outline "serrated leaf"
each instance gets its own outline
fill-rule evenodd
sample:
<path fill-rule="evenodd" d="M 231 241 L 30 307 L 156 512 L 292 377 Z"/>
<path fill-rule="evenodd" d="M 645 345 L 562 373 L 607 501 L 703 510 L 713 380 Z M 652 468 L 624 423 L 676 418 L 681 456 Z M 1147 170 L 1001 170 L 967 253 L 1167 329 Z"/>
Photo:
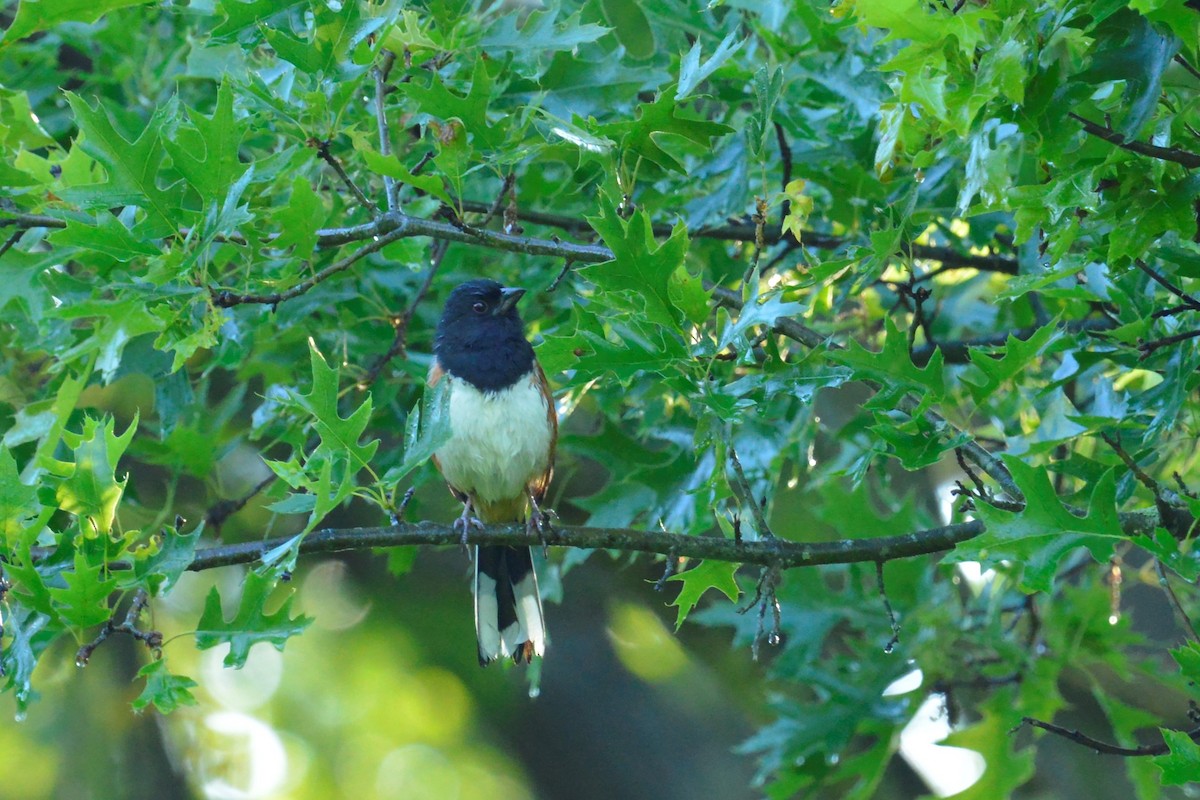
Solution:
<path fill-rule="evenodd" d="M 1200 683 L 1200 644 L 1189 641 L 1182 646 L 1171 651 L 1171 655 L 1179 666 L 1182 676 L 1191 684 Z"/>
<path fill-rule="evenodd" d="M 406 95 L 413 100 L 421 111 L 436 118 L 447 121 L 455 119 L 461 121 L 476 148 L 482 150 L 489 150 L 502 147 L 506 139 L 508 126 L 502 122 L 492 123 L 488 117 L 488 108 L 495 84 L 495 79 L 488 71 L 485 59 L 478 59 L 475 63 L 469 92 L 464 96 L 452 92 L 436 76 L 428 87 L 413 83 L 406 87 Z"/>
<path fill-rule="evenodd" d="M 480 44 L 484 49 L 525 51 L 530 50 L 543 53 L 572 50 L 579 45 L 597 40 L 611 29 L 592 23 L 580 23 L 580 15 L 576 13 L 559 23 L 555 23 L 556 13 L 552 10 L 530 13 L 518 29 L 518 21 L 522 20 L 521 14 L 513 12 L 504 15 L 490 24 Z"/>
<path fill-rule="evenodd" d="M 1037 329 L 1031 336 L 1023 340 L 1016 337 L 1010 333 L 1002 352 L 997 351 L 987 352 L 981 348 L 972 348 L 967 352 L 971 362 L 982 375 L 982 380 L 973 380 L 969 377 L 962 378 L 976 402 L 982 402 L 992 395 L 1002 384 L 1021 375 L 1031 361 L 1039 356 L 1050 343 L 1058 338 L 1059 328 L 1055 321 Z"/>
<path fill-rule="evenodd" d="M 669 605 L 678 607 L 676 630 L 680 628 L 690 612 L 697 604 L 705 592 L 714 588 L 721 592 L 731 601 L 736 601 L 740 593 L 735 577 L 739 564 L 712 560 L 706 560 L 694 568 L 671 576 L 668 580 L 682 582 L 679 594 Z"/>
<path fill-rule="evenodd" d="M 5 609 L 4 630 L 8 642 L 0 651 L 0 677 L 4 677 L 4 688 L 13 690 L 19 713 L 23 712 L 35 695 L 32 686 L 31 679 L 41 654 L 55 638 L 45 634 L 47 626 L 51 621 L 51 617 L 17 604 Z"/>
<path fill-rule="evenodd" d="M 298 5 L 304 5 L 307 0 L 221 0 L 220 7 L 227 18 L 213 30 L 213 37 L 223 38 L 246 29 Z"/>
<path fill-rule="evenodd" d="M 21 482 L 15 461 L 7 448 L 0 446 L 0 539 L 6 546 L 11 548 L 26 529 L 29 521 L 41 511 L 41 506 L 37 501 L 37 493 L 35 488 Z"/>
<path fill-rule="evenodd" d="M 75 553 L 74 569 L 62 572 L 62 578 L 67 587 L 49 587 L 49 593 L 54 602 L 55 611 L 68 623 L 80 627 L 88 627 L 102 623 L 109 619 L 111 612 L 106 601 L 118 585 L 115 577 L 102 577 L 103 565 L 90 565 L 82 550 Z"/>
<path fill-rule="evenodd" d="M 436 387 L 426 387 L 420 402 L 410 410 L 405 425 L 403 462 L 387 471 L 382 481 L 390 485 L 395 484 L 411 471 L 427 461 L 452 435 L 449 410 L 449 381 L 439 381 Z"/>
<path fill-rule="evenodd" d="M 143 666 L 138 672 L 136 677 L 146 679 L 146 685 L 141 693 L 131 704 L 132 710 L 139 713 L 152 705 L 162 714 L 168 714 L 183 706 L 197 705 L 197 701 L 190 690 L 198 685 L 195 681 L 185 676 L 172 674 L 167 669 L 165 659 L 159 658 Z"/>
<path fill-rule="evenodd" d="M 134 573 L 138 581 L 143 582 L 152 596 L 158 596 L 172 588 L 194 560 L 196 546 L 205 526 L 202 521 L 187 535 L 172 527 L 166 527 L 161 535 L 148 545 L 134 552 Z"/>
<path fill-rule="evenodd" d="M 65 229 L 52 234 L 47 238 L 54 244 L 63 247 L 78 247 L 96 251 L 122 262 L 127 262 L 138 257 L 159 255 L 162 251 L 159 247 L 131 233 L 121 221 L 107 212 L 101 212 L 95 225 L 86 224 L 78 220 L 69 220 Z"/>
<path fill-rule="evenodd" d="M 67 433 L 64 437 L 75 455 L 69 473 L 57 489 L 56 495 L 61 509 L 90 521 L 94 531 L 106 535 L 111 532 L 113 520 L 127 480 L 118 481 L 115 476 L 115 467 L 130 442 L 137 427 L 136 415 L 122 435 L 115 435 L 115 422 L 111 417 L 103 423 L 93 418 L 85 419 L 83 434 L 79 435 Z"/>
<path fill-rule="evenodd" d="M 246 575 L 238 610 L 232 619 L 226 621 L 222 612 L 220 595 L 216 587 L 212 588 L 206 599 L 204 611 L 195 631 L 196 644 L 199 649 L 208 649 L 226 642 L 231 648 L 224 660 L 225 667 L 240 668 L 244 666 L 251 647 L 258 643 L 269 643 L 281 652 L 289 638 L 300 633 L 311 624 L 312 619 L 304 616 L 290 617 L 291 609 L 295 596 L 292 592 L 272 614 L 265 611 L 265 605 L 274 587 L 274 581 L 255 572 Z"/>
<path fill-rule="evenodd" d="M 211 116 L 207 117 L 191 108 L 186 109 L 193 128 L 179 127 L 171 137 L 164 138 L 163 145 L 172 158 L 175 166 L 198 192 L 205 203 L 222 199 L 230 186 L 246 171 L 246 165 L 241 164 L 238 157 L 238 148 L 244 132 L 233 117 L 233 90 L 229 80 L 221 81 L 216 98 L 216 106 Z"/>
<path fill-rule="evenodd" d="M 1026 591 L 1051 591 L 1059 562 L 1069 552 L 1081 546 L 1087 547 L 1099 562 L 1107 561 L 1116 543 L 1125 540 L 1116 506 L 1116 488 L 1113 470 L 1108 470 L 1094 485 L 1086 517 L 1078 517 L 1069 512 L 1057 497 L 1046 468 L 1027 465 L 1017 458 L 1006 455 L 1002 457 L 1027 503 L 1022 511 L 1005 511 L 980 502 L 977 512 L 986 525 L 985 534 L 958 545 L 948 559 L 954 561 L 976 560 L 988 564 L 1009 561 L 1024 565 L 1021 586 Z"/>
<path fill-rule="evenodd" d="M 18 6 L 16 15 L 8 29 L 4 33 L 3 44 L 11 44 L 36 32 L 48 30 L 57 25 L 67 22 L 93 23 L 108 12 L 123 8 L 148 4 L 154 0 L 21 0 Z"/>
<path fill-rule="evenodd" d="M 658 99 L 651 103 L 639 104 L 634 122 L 618 122 L 599 126 L 598 133 L 619 142 L 622 147 L 666 169 L 682 173 L 686 172 L 684 165 L 660 147 L 658 140 L 661 134 L 672 134 L 682 137 L 702 146 L 709 146 L 712 138 L 730 133 L 732 129 L 725 125 L 707 120 L 680 116 L 678 103 L 669 89 L 664 89 Z"/>
<path fill-rule="evenodd" d="M 1200 745 L 1191 739 L 1186 732 L 1164 729 L 1160 729 L 1163 737 L 1170 750 L 1170 754 L 1154 757 L 1153 762 L 1162 772 L 1162 781 L 1164 785 L 1183 785 L 1200 783 Z"/>
<path fill-rule="evenodd" d="M 695 88 L 721 66 L 745 44 L 746 40 L 735 42 L 738 31 L 733 31 L 726 36 L 706 61 L 701 62 L 701 42 L 697 40 L 687 54 L 681 58 L 679 80 L 675 100 L 682 100 L 692 93 Z"/>
<path fill-rule="evenodd" d="M 883 348 L 878 354 L 867 350 L 853 339 L 846 350 L 831 351 L 826 355 L 829 359 L 854 368 L 856 378 L 879 381 L 888 386 L 900 386 L 923 392 L 931 400 L 940 400 L 945 394 L 943 371 L 943 357 L 939 347 L 924 368 L 918 368 L 913 362 L 908 350 L 907 334 L 899 330 L 890 316 L 885 318 L 885 338 Z"/>
<path fill-rule="evenodd" d="M 82 135 L 75 145 L 105 167 L 107 181 L 65 187 L 61 193 L 64 198 L 91 208 L 106 208 L 122 205 L 136 205 L 146 212 L 147 236 L 164 235 L 174 232 L 187 221 L 187 215 L 183 213 L 182 190 L 177 186 L 161 188 L 156 177 L 167 156 L 162 141 L 162 129 L 166 121 L 178 113 L 174 100 L 158 107 L 136 139 L 130 141 L 117 131 L 107 113 L 100 104 L 94 108 L 77 95 L 67 91 L 67 97 Z"/>
<path fill-rule="evenodd" d="M 614 253 L 614 260 L 591 265 L 578 271 L 607 293 L 627 293 L 639 299 L 632 310 L 642 313 L 651 323 L 679 330 L 687 315 L 672 302 L 672 284 L 678 286 L 681 279 L 680 273 L 689 244 L 686 229 L 681 222 L 676 225 L 667 241 L 660 244 L 655 240 L 649 216 L 639 210 L 628 220 L 624 220 L 607 200 L 601 198 L 601 215 L 587 220 Z"/>
<path fill-rule="evenodd" d="M 338 410 L 339 393 L 339 369 L 329 366 L 311 338 L 309 344 L 312 375 L 312 387 L 308 393 L 295 395 L 298 404 L 313 416 L 315 427 L 320 438 L 319 448 L 334 456 L 343 455 L 349 459 L 353 473 L 368 466 L 378 447 L 380 440 L 374 439 L 364 444 L 359 442 L 370 420 L 372 405 L 370 394 L 349 416 L 342 418 Z"/>

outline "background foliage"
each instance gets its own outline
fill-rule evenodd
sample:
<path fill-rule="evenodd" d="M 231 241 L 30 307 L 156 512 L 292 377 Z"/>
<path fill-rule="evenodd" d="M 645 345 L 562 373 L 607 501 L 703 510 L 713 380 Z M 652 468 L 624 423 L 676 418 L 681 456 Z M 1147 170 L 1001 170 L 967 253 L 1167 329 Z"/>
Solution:
<path fill-rule="evenodd" d="M 1200 12 L 1188 1 L 804 2 L 397 2 L 45 0 L 8 7 L 0 50 L 0 431 L 0 537 L 5 703 L 24 724 L 0 726 L 6 784 L 24 798 L 138 792 L 128 775 L 156 774 L 146 796 L 651 796 L 892 797 L 956 791 L 925 775 L 906 737 L 940 709 L 946 744 L 979 752 L 987 769 L 957 797 L 1186 796 L 1200 776 L 1194 532 L 1200 352 Z M 451 507 L 427 458 L 447 431 L 437 397 L 421 398 L 435 319 L 449 289 L 478 274 L 532 289 L 523 310 L 558 395 L 563 427 L 553 499 L 564 529 L 543 570 L 553 645 L 525 700 L 521 672 L 475 671 L 462 558 L 379 544 L 453 540 Z M 349 534 L 335 543 L 361 552 L 298 562 L 300 548 L 325 549 L 317 529 L 385 525 L 398 516 L 440 524 Z M 159 727 L 140 724 L 128 707 L 168 714 Z M 286 537 L 259 559 L 265 537 Z"/>

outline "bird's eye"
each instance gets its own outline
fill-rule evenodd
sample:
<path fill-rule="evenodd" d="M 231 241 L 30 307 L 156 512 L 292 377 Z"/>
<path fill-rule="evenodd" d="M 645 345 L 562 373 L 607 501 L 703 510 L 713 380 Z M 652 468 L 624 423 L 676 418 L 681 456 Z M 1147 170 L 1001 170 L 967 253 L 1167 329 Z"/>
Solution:
<path fill-rule="evenodd" d="M 481 301 L 473 304 L 472 308 L 474 312 L 478 314 L 484 314 L 487 310 L 487 304 Z"/>

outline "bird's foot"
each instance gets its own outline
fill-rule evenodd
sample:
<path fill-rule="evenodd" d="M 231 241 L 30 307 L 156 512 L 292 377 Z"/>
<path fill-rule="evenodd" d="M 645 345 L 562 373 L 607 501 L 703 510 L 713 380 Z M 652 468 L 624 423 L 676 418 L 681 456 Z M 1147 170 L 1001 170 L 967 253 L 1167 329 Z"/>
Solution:
<path fill-rule="evenodd" d="M 452 528 L 456 531 L 461 531 L 461 537 L 460 541 L 463 552 L 469 555 L 468 544 L 468 539 L 469 533 L 472 528 L 482 531 L 485 527 L 482 521 L 473 516 L 473 504 L 468 501 L 464 506 L 463 511 L 459 518 L 454 521 Z"/>
<path fill-rule="evenodd" d="M 526 523 L 527 533 L 535 534 L 542 546 L 544 556 L 548 555 L 548 546 L 547 533 L 553 532 L 552 518 L 557 515 L 550 509 L 542 510 L 531 494 L 530 498 L 530 513 Z"/>

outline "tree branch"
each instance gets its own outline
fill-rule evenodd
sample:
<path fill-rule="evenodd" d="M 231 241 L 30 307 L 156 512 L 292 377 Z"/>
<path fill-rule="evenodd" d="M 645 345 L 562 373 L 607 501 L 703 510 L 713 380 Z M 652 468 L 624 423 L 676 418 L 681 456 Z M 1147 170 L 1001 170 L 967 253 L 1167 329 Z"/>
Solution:
<path fill-rule="evenodd" d="M 1136 140 L 1131 140 L 1110 128 L 1100 125 L 1072 112 L 1067 115 L 1080 123 L 1086 133 L 1130 152 L 1180 164 L 1190 169 L 1200 168 L 1200 155 L 1177 148 L 1163 147 Z"/>
<path fill-rule="evenodd" d="M 613 259 L 611 251 L 601 245 L 572 244 L 555 239 L 550 240 L 501 234 L 479 229 L 468 232 L 452 224 L 417 218 L 393 210 L 372 221 L 351 226 L 321 229 L 317 231 L 317 248 L 327 249 L 369 239 L 389 230 L 404 228 L 407 236 L 423 236 L 527 254 L 568 258 L 585 264 Z M 1015 260 L 997 255 L 979 256 L 962 254 L 950 247 L 912 245 L 910 249 L 912 257 L 940 262 L 948 266 L 1017 275 L 1018 267 Z M 518 208 L 516 216 L 520 220 L 576 233 L 594 233 L 586 220 Z M 734 241 L 755 241 L 754 224 L 735 224 L 726 226 L 704 227 L 687 232 L 689 237 Z M 66 228 L 66 221 L 52 216 L 19 213 L 0 209 L 0 226 Z M 803 246 L 821 249 L 836 249 L 850 243 L 850 239 L 807 231 L 803 232 Z M 492 205 L 471 201 L 461 201 L 462 211 L 487 214 Z M 773 244 L 785 239 L 794 241 L 790 235 L 786 236 L 772 227 L 764 230 L 764 244 Z M 655 236 L 670 236 L 673 227 L 662 223 L 651 226 Z M 247 244 L 245 237 L 233 234 L 221 240 L 238 244 Z M 274 233 L 263 240 L 268 244 L 278 235 Z"/>
<path fill-rule="evenodd" d="M 1018 265 L 1015 259 L 997 255 L 984 256 L 963 254 L 949 247 L 926 245 L 912 245 L 909 249 L 913 258 L 936 261 L 959 268 L 971 268 L 983 271 L 1017 274 Z M 593 234 L 591 226 L 585 219 L 520 208 L 516 216 L 522 221 L 579 234 Z M 689 238 L 696 239 L 702 238 L 729 241 L 754 241 L 756 232 L 755 224 L 748 223 L 703 227 L 688 231 Z M 837 249 L 851 243 L 852 239 L 808 231 L 802 231 L 803 246 L 819 249 Z M 764 244 L 770 245 L 785 241 L 800 244 L 794 237 L 772 227 L 763 231 Z M 463 211 L 486 214 L 491 204 L 463 199 L 460 204 Z M 671 235 L 674 226 L 664 223 L 651 225 L 654 236 L 665 237 Z"/>
<path fill-rule="evenodd" d="M 956 544 L 980 536 L 985 529 L 983 522 L 976 520 L 894 536 L 813 542 L 771 541 L 741 541 L 712 536 L 695 536 L 630 529 L 559 526 L 540 535 L 523 524 L 470 528 L 466 540 L 469 544 L 541 546 L 543 536 L 548 546 L 590 549 L 607 549 L 766 566 L 778 564 L 782 569 L 829 564 L 880 562 L 953 550 Z M 421 545 L 460 547 L 463 535 L 451 525 L 426 521 L 383 527 L 319 530 L 306 537 L 298 547 L 301 554 L 323 553 L 386 547 Z M 216 545 L 198 549 L 188 570 L 197 571 L 257 561 L 263 554 L 290 541 L 292 537 L 279 537 L 263 541 Z M 1122 528 L 1128 536 L 1152 533 L 1160 519 L 1154 508 L 1121 513 Z"/>

